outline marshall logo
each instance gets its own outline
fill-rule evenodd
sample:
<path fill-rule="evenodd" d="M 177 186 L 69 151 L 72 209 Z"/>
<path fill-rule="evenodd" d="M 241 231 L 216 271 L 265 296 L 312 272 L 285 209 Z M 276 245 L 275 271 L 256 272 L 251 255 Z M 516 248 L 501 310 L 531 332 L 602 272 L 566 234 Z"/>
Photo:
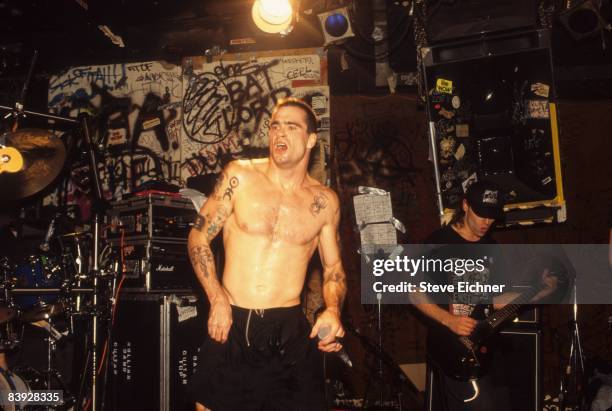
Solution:
<path fill-rule="evenodd" d="M 159 264 L 156 269 L 156 271 L 161 272 L 174 272 L 175 268 L 175 266 L 173 265 L 165 265 Z"/>

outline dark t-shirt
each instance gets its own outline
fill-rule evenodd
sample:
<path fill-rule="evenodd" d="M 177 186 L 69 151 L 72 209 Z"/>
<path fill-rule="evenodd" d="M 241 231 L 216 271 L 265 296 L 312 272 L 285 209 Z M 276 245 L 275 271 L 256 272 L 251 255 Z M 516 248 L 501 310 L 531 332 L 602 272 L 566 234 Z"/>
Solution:
<path fill-rule="evenodd" d="M 446 225 L 435 231 L 429 236 L 425 242 L 427 244 L 498 244 L 488 233 L 479 240 L 480 241 L 473 242 L 466 240 L 462 237 L 449 225 Z"/>
<path fill-rule="evenodd" d="M 482 261 L 483 269 L 466 270 L 453 272 L 443 272 L 437 271 L 428 274 L 430 281 L 439 284 L 454 284 L 457 291 L 459 282 L 487 284 L 498 284 L 500 279 L 505 278 L 505 266 L 497 243 L 488 233 L 476 242 L 467 241 L 456 232 L 451 226 L 447 225 L 435 231 L 427 239 L 425 243 L 439 245 L 439 247 L 433 247 L 428 257 L 444 260 Z M 445 304 L 439 304 L 448 310 L 448 304 L 452 304 L 452 313 L 458 315 L 470 315 L 477 304 L 491 304 L 493 296 L 487 293 L 475 293 L 456 292 L 447 294 Z M 441 303 L 440 298 L 436 298 L 436 303 Z"/>

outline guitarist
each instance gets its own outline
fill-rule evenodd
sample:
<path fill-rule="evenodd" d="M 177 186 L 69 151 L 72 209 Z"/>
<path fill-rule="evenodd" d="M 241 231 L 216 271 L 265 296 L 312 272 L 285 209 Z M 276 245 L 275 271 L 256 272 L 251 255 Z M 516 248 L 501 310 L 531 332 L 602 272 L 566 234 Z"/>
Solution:
<path fill-rule="evenodd" d="M 507 292 L 493 297 L 485 294 L 448 294 L 448 304 L 441 305 L 435 304 L 424 294 L 418 294 L 416 307 L 428 317 L 430 333 L 427 344 L 428 365 L 433 374 L 428 380 L 428 410 L 439 411 L 472 410 L 476 411 L 503 410 L 510 410 L 510 399 L 508 390 L 503 380 L 503 367 L 496 367 L 496 357 L 492 357 L 491 371 L 478 380 L 479 396 L 468 402 L 464 401 L 475 396 L 474 386 L 468 381 L 460 381 L 446 374 L 430 360 L 433 349 L 444 350 L 445 341 L 433 341 L 432 332 L 434 327 L 446 327 L 458 336 L 469 336 L 474 330 L 478 321 L 469 317 L 476 308 L 486 308 L 499 309 L 516 297 L 517 293 Z M 470 185 L 449 223 L 431 234 L 427 240 L 426 244 L 445 244 L 437 250 L 437 257 L 456 258 L 469 258 L 476 259 L 488 256 L 485 268 L 479 271 L 475 270 L 462 276 L 436 273 L 436 282 L 450 284 L 457 280 L 496 284 L 494 278 L 504 278 L 505 265 L 490 234 L 490 229 L 495 221 L 503 217 L 503 202 L 501 190 L 493 183 L 482 181 Z M 554 288 L 555 279 L 545 274 L 542 281 L 550 288 Z M 457 247 L 453 249 L 453 245 L 468 245 L 478 243 L 478 247 Z M 543 292 L 534 299 L 544 296 Z"/>

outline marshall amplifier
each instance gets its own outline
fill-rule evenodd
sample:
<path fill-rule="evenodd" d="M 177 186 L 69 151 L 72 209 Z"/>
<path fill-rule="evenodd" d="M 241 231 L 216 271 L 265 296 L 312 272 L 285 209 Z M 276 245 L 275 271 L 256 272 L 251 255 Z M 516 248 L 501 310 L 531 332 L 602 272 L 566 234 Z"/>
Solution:
<path fill-rule="evenodd" d="M 111 240 L 111 245 L 116 251 L 116 255 L 123 256 L 122 273 L 125 277 L 123 289 L 130 292 L 158 292 L 191 291 L 197 288 L 197 280 L 188 257 L 186 241 L 167 241 L 130 238 L 124 241 L 123 246 L 118 240 Z"/>
<path fill-rule="evenodd" d="M 164 194 L 143 192 L 129 199 L 113 202 L 108 212 L 108 222 L 107 239 L 120 239 L 123 230 L 123 236 L 136 239 L 179 240 L 186 239 L 197 212 L 190 201 L 174 194 Z"/>

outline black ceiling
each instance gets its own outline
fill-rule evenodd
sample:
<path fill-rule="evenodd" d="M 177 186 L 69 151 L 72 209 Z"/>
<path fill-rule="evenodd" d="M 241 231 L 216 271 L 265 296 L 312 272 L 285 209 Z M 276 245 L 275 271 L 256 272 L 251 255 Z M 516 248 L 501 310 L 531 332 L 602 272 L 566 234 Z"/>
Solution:
<path fill-rule="evenodd" d="M 288 37 L 266 36 L 254 27 L 250 17 L 252 0 L 0 0 L 0 78 L 15 75 L 22 75 L 27 71 L 34 48 L 39 51 L 36 73 L 49 73 L 68 66 L 162 59 L 177 62 L 184 56 L 204 54 L 205 50 L 217 46 L 230 52 L 241 50 L 228 44 L 231 38 L 254 37 L 258 43 L 248 48 L 253 50 L 321 46 L 323 41 L 316 11 L 330 5 L 345 3 L 357 4 L 355 18 L 363 37 L 351 40 L 346 48 L 349 53 L 356 50 L 362 55 L 372 52 L 371 39 L 365 38 L 372 28 L 371 0 L 301 0 L 300 10 L 315 8 L 315 13 L 304 17 Z M 553 32 L 553 53 L 557 78 L 562 82 L 590 82 L 594 93 L 607 87 L 612 97 L 612 87 L 601 84 L 612 82 L 612 31 L 603 30 L 601 35 L 579 42 L 575 41 L 555 18 Z M 411 28 L 397 49 L 395 58 L 410 54 L 409 64 L 414 65 L 414 47 Z M 387 0 L 389 26 L 393 27 L 392 19 L 408 13 L 401 0 Z M 125 48 L 119 48 L 98 29 L 98 25 L 106 25 L 124 40 Z M 601 1 L 602 14 L 608 22 L 612 22 L 612 0 L 590 0 Z M 550 0 L 556 2 L 558 10 L 565 8 L 566 0 Z M 450 3 L 473 0 L 430 0 L 431 2 Z M 411 19 L 402 19 L 401 23 L 410 24 Z M 407 67 L 406 71 L 414 71 L 414 67 Z M 578 89 L 586 89 L 582 84 Z"/>
<path fill-rule="evenodd" d="M 34 49 L 39 50 L 39 65 L 49 69 L 70 65 L 127 61 L 143 59 L 178 59 L 183 56 L 203 54 L 205 50 L 216 45 L 229 50 L 229 39 L 253 36 L 258 42 L 254 49 L 285 47 L 303 47 L 323 44 L 317 21 L 298 25 L 289 38 L 266 37 L 253 27 L 250 16 L 252 2 L 247 0 L 25 0 L 0 0 L 0 45 L 3 49 L 8 66 L 18 65 L 16 72 L 27 70 L 28 61 Z M 98 29 L 98 25 L 106 25 L 125 42 L 125 48 L 118 47 Z M 13 67 L 0 68 L 3 72 Z"/>

